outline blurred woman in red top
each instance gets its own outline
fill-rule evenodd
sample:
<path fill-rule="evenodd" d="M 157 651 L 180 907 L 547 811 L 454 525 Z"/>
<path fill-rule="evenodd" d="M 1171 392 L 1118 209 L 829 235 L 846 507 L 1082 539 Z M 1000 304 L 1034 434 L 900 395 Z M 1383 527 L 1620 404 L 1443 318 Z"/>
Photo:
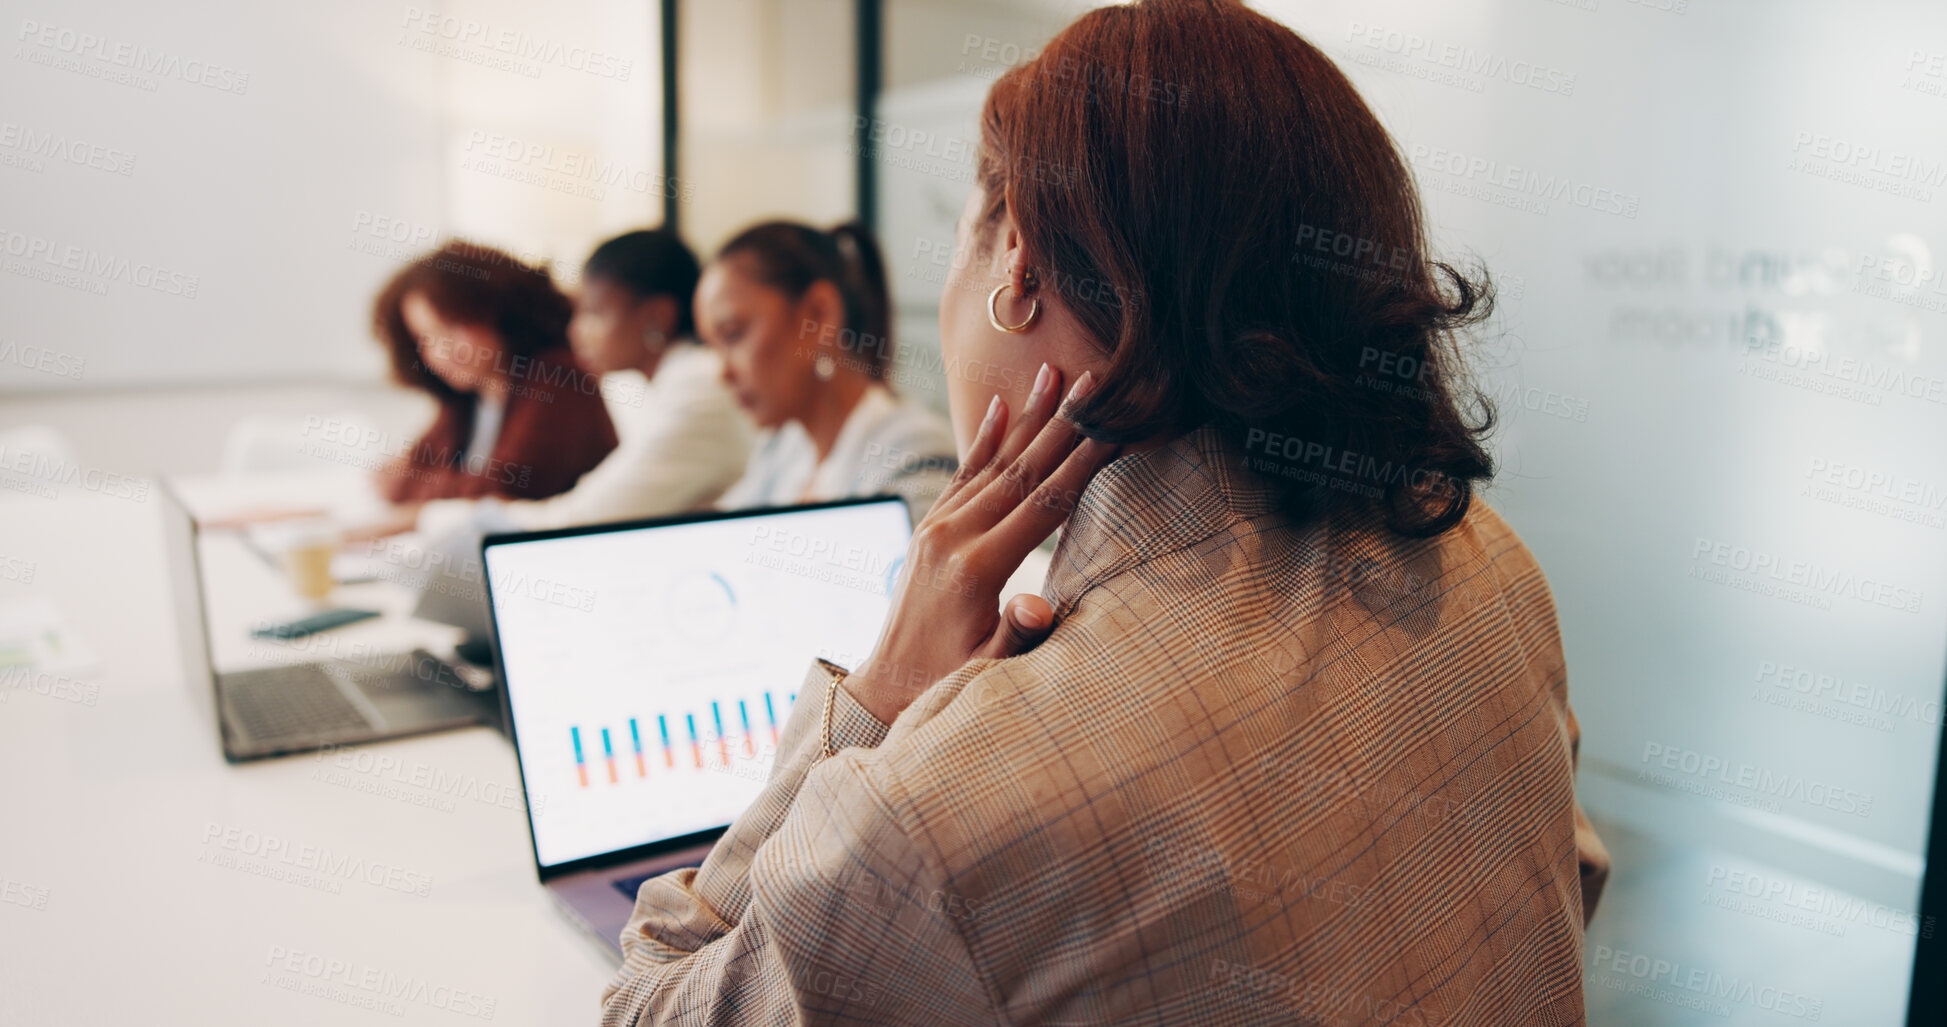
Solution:
<path fill-rule="evenodd" d="M 375 472 L 379 491 L 391 503 L 414 505 L 436 499 L 484 497 L 543 498 L 566 491 L 615 447 L 618 442 L 595 377 L 580 369 L 568 348 L 566 330 L 573 306 L 551 283 L 545 268 L 529 267 L 502 251 L 456 240 L 402 270 L 381 292 L 374 304 L 374 332 L 389 351 L 394 375 L 401 383 L 428 393 L 439 403 L 434 421 L 408 450 L 396 454 Z"/>

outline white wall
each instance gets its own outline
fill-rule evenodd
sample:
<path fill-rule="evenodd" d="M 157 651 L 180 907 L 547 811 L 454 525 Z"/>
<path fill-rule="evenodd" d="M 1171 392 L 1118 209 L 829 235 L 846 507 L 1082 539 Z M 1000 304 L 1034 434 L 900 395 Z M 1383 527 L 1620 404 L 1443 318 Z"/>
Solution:
<path fill-rule="evenodd" d="M 53 3 L 7 0 L 0 7 L 6 38 L 0 80 L 0 393 L 239 382 L 374 378 L 383 364 L 367 328 L 370 295 L 400 264 L 452 234 L 467 235 L 571 268 L 602 235 L 659 219 L 662 205 L 656 24 L 653 4 L 567 3 L 541 7 L 477 0 L 292 5 L 215 2 L 190 7 L 98 0 Z"/>

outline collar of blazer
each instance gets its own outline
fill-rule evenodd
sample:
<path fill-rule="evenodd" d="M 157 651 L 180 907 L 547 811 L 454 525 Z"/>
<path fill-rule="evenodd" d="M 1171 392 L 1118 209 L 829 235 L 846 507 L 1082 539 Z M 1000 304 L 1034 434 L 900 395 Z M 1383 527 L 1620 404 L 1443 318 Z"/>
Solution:
<path fill-rule="evenodd" d="M 1268 490 L 1242 465 L 1243 457 L 1224 441 L 1217 428 L 1206 424 L 1154 450 L 1124 454 L 1103 467 L 1086 487 L 1059 536 L 1044 592 L 1059 618 L 1068 614 L 1085 591 L 1135 565 L 1197 543 L 1229 529 L 1242 518 L 1274 509 Z"/>
<path fill-rule="evenodd" d="M 1154 450 L 1122 455 L 1101 469 L 1085 490 L 1060 533 L 1043 592 L 1060 620 L 1068 615 L 1086 592 L 1142 563 L 1215 539 L 1222 541 L 1291 524 L 1271 488 L 1249 465 L 1247 455 L 1213 426 L 1204 425 Z M 1449 553 L 1469 536 L 1416 539 L 1393 535 L 1375 509 L 1356 509 L 1337 513 L 1299 528 L 1311 537 L 1295 542 L 1283 565 L 1288 572 L 1315 585 L 1344 587 L 1360 604 L 1376 611 L 1455 573 L 1480 565 L 1487 557 L 1475 547 Z M 1436 588 L 1414 622 L 1424 630 L 1438 611 Z M 1211 546 L 1212 559 L 1225 562 L 1250 558 L 1232 546 Z"/>

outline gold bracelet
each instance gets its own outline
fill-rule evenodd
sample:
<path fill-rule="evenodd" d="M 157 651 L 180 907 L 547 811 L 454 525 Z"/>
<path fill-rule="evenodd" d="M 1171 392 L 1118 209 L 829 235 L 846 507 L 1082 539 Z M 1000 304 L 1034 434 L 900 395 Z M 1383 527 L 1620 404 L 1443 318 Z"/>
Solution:
<path fill-rule="evenodd" d="M 837 754 L 832 744 L 832 733 L 836 691 L 840 687 L 845 675 L 833 665 L 824 663 L 832 679 L 826 694 L 822 720 L 822 736 L 821 741 L 822 751 L 818 763 Z"/>

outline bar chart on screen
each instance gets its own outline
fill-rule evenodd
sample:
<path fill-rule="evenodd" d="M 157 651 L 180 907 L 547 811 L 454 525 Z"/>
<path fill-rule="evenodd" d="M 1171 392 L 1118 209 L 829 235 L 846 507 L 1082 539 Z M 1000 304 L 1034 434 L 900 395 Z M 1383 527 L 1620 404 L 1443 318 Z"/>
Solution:
<path fill-rule="evenodd" d="M 788 710 L 796 695 L 765 692 L 757 699 L 755 720 L 751 700 L 710 701 L 706 704 L 707 720 L 700 723 L 698 710 L 627 717 L 625 735 L 621 726 L 591 725 L 592 734 L 585 734 L 583 724 L 570 724 L 567 743 L 574 757 L 574 784 L 583 789 L 599 784 L 620 785 L 632 778 L 638 780 L 677 778 L 698 772 L 724 772 L 762 779 L 767 773 L 780 736 L 779 710 Z M 583 741 L 598 737 L 600 748 L 597 753 Z"/>
<path fill-rule="evenodd" d="M 853 667 L 872 648 L 890 603 L 883 580 L 900 558 L 911 530 L 903 504 L 892 503 L 780 512 L 739 519 L 539 539 L 489 549 L 487 563 L 523 778 L 530 790 L 548 796 L 544 814 L 534 818 L 537 851 L 544 866 L 721 828 L 759 796 L 767 780 L 800 686 L 816 657 Z"/>

